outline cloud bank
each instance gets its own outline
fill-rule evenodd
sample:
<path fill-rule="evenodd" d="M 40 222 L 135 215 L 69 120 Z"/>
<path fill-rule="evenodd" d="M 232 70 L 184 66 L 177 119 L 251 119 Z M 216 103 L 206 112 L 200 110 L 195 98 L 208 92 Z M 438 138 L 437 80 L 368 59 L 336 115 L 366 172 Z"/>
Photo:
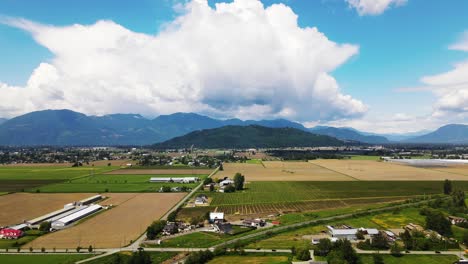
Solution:
<path fill-rule="evenodd" d="M 330 73 L 358 52 L 358 47 L 350 44 L 339 44 L 330 40 L 315 27 L 300 28 L 297 23 L 297 16 L 287 5 L 277 4 L 266 7 L 258 0 L 236 0 L 231 3 L 221 3 L 212 8 L 204 0 L 193 0 L 182 7 L 182 12 L 175 20 L 168 23 L 155 35 L 136 33 L 112 21 L 99 21 L 91 25 L 73 25 L 60 27 L 14 18 L 2 19 L 2 23 L 25 30 L 31 34 L 36 42 L 50 50 L 53 56 L 51 61 L 41 63 L 34 71 L 24 87 L 13 87 L 0 82 L 0 92 L 3 100 L 0 111 L 5 116 L 12 116 L 31 111 L 48 108 L 53 109 L 66 108 L 90 114 L 126 113 L 131 112 L 153 115 L 177 112 L 197 112 L 219 117 L 262 118 L 284 117 L 300 121 L 315 120 L 331 120 L 358 117 L 368 110 L 362 102 L 342 93 L 337 82 Z"/>
<path fill-rule="evenodd" d="M 345 0 L 348 2 L 349 6 L 356 9 L 360 16 L 369 15 L 379 15 L 383 13 L 383 12 L 393 6 L 397 7 L 403 5 L 408 1 L 406 0 Z"/>

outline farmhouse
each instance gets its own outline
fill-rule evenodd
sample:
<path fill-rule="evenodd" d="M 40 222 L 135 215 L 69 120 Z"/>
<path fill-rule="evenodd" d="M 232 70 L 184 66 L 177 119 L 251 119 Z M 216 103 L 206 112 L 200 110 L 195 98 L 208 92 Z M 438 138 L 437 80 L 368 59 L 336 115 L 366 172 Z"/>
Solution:
<path fill-rule="evenodd" d="M 358 231 L 358 229 L 353 228 L 346 226 L 345 226 L 342 228 L 336 228 L 332 226 L 327 226 L 327 230 L 328 229 L 331 236 L 335 238 L 339 239 L 356 240 L 356 234 Z"/>
<path fill-rule="evenodd" d="M 421 226 L 416 224 L 410 223 L 404 227 L 404 229 L 410 231 L 408 232 L 418 231 L 422 231 L 420 232 L 424 231 L 424 228 Z"/>
<path fill-rule="evenodd" d="M 83 218 L 102 209 L 102 206 L 95 204 L 97 205 L 91 205 L 80 210 L 72 214 L 55 221 L 51 223 L 51 228 L 56 230 L 65 228 L 66 226 Z"/>
<path fill-rule="evenodd" d="M 210 212 L 209 217 L 210 222 L 219 222 L 217 221 L 223 222 L 224 220 L 224 213 L 222 212 Z"/>
<path fill-rule="evenodd" d="M 234 181 L 228 178 L 225 179 L 219 183 L 219 186 L 226 186 L 232 184 L 234 184 Z"/>
<path fill-rule="evenodd" d="M 24 235 L 23 231 L 10 228 L 5 228 L 1 230 L 0 231 L 0 239 L 17 239 Z"/>
<path fill-rule="evenodd" d="M 149 181 L 152 183 L 167 183 L 171 182 L 178 183 L 194 183 L 199 181 L 199 178 L 197 177 L 156 177 L 151 177 Z"/>
<path fill-rule="evenodd" d="M 227 234 L 232 233 L 232 225 L 229 223 L 227 223 L 217 222 L 214 226 L 217 232 L 224 234 Z"/>
<path fill-rule="evenodd" d="M 164 234 L 162 235 L 170 235 L 174 234 L 178 232 L 178 227 L 177 223 L 173 222 L 168 222 L 163 229 L 162 233 Z"/>
<path fill-rule="evenodd" d="M 195 205 L 205 205 L 208 201 L 208 197 L 205 195 L 204 194 L 197 196 L 195 199 Z"/>

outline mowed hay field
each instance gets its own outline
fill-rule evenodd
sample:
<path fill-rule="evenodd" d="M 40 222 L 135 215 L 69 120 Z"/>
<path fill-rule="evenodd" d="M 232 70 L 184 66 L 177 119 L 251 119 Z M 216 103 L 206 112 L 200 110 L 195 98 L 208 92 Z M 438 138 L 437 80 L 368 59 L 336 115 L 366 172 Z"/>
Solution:
<path fill-rule="evenodd" d="M 322 167 L 313 164 L 308 162 L 299 162 L 264 161 L 260 164 L 238 163 L 224 163 L 223 166 L 224 170 L 217 173 L 215 177 L 219 178 L 226 177 L 232 177 L 235 173 L 239 172 L 246 176 L 246 181 L 353 181 L 353 178 Z"/>
<path fill-rule="evenodd" d="M 468 176 L 460 174 L 451 173 L 446 171 L 442 171 L 432 168 L 424 168 L 385 162 L 381 162 L 368 160 L 341 160 L 323 159 L 310 161 L 310 163 L 320 166 L 326 169 L 332 170 L 337 172 L 354 178 L 358 180 L 367 181 L 439 181 L 447 179 L 463 181 L 468 180 Z"/>
<path fill-rule="evenodd" d="M 174 175 L 198 175 L 209 174 L 214 170 L 208 169 L 119 169 L 121 170 L 117 170 L 105 173 L 105 174 L 120 175 L 154 175 L 165 175 L 169 174 Z"/>
<path fill-rule="evenodd" d="M 16 224 L 20 223 L 24 220 L 30 220 L 56 210 L 62 209 L 65 204 L 83 199 L 95 195 L 88 193 L 54 194 L 15 193 L 14 194 L 2 195 L 0 197 L 0 226 Z"/>
<path fill-rule="evenodd" d="M 111 198 L 102 204 L 112 203 L 117 206 L 94 216 L 75 226 L 40 237 L 29 244 L 25 247 L 31 246 L 35 248 L 43 247 L 48 248 L 75 248 L 78 246 L 87 247 L 91 245 L 96 248 L 114 248 L 124 246 L 130 244 L 131 240 L 137 239 L 145 230 L 148 225 L 161 217 L 180 200 L 187 194 L 183 193 L 152 193 L 130 194 L 118 194 L 110 193 L 105 195 Z"/>

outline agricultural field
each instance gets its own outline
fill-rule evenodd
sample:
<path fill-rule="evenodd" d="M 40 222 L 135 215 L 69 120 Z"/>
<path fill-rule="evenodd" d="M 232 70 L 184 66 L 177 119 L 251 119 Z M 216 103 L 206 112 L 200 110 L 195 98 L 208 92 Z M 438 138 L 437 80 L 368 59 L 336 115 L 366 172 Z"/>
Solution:
<path fill-rule="evenodd" d="M 0 226 L 16 224 L 20 223 L 24 220 L 29 220 L 62 208 L 65 204 L 92 196 L 92 194 L 86 193 L 60 194 L 26 193 L 15 193 L 11 194 L 0 196 L 0 215 Z"/>
<path fill-rule="evenodd" d="M 225 256 L 217 257 L 207 263 L 210 264 L 236 264 L 240 263 L 255 264 L 287 264 L 291 262 L 292 257 L 284 256 L 268 255 L 270 256 L 254 256 L 249 255 L 245 256 Z"/>
<path fill-rule="evenodd" d="M 191 168 L 183 169 L 177 169 L 179 168 L 173 169 L 135 169 L 131 168 L 133 169 L 124 169 L 116 170 L 105 173 L 105 174 L 120 175 L 137 175 L 141 174 L 146 175 L 152 174 L 150 175 L 169 175 L 167 174 L 176 175 L 188 175 L 192 176 L 201 175 L 207 174 L 206 175 L 210 174 L 213 170 L 211 169 L 189 169 Z"/>
<path fill-rule="evenodd" d="M 161 217 L 181 199 L 187 194 L 181 193 L 137 193 L 132 195 L 127 193 L 123 194 L 105 194 L 111 198 L 105 203 L 112 203 L 115 207 L 86 220 L 79 224 L 63 230 L 42 236 L 25 246 L 27 247 L 31 246 L 35 248 L 45 247 L 46 248 L 75 248 L 78 246 L 86 247 L 91 245 L 95 248 L 113 248 L 125 246 L 144 232 L 147 226 L 157 219 Z"/>
<path fill-rule="evenodd" d="M 85 263 L 89 264 L 104 264 L 123 263 L 127 263 L 131 256 L 132 252 L 119 252 L 121 253 L 116 253 L 109 256 L 102 257 Z M 154 263 L 163 263 L 167 260 L 171 260 L 180 254 L 177 252 L 146 252 L 150 255 L 153 264 Z M 117 262 L 116 259 L 119 259 L 123 262 Z"/>
<path fill-rule="evenodd" d="M 36 188 L 42 186 L 52 184 L 90 175 L 97 174 L 109 171 L 114 170 L 118 167 L 107 166 L 97 167 L 75 167 L 77 168 L 58 166 L 0 166 L 0 192 L 10 192 L 31 190 L 36 192 Z"/>
<path fill-rule="evenodd" d="M 369 160 L 342 160 L 323 159 L 319 160 L 314 160 L 309 162 L 325 169 L 331 170 L 341 174 L 346 175 L 360 181 L 430 181 L 441 181 L 446 179 L 462 181 L 468 181 L 468 176 L 460 174 L 451 173 L 446 171 L 441 171 L 437 169 L 429 168 L 414 167 L 407 165 L 403 165 L 394 163 L 373 161 Z"/>
<path fill-rule="evenodd" d="M 47 185 L 37 188 L 29 189 L 34 192 L 38 188 L 41 192 L 51 193 L 62 192 L 66 193 L 71 192 L 157 192 L 162 186 L 179 187 L 186 186 L 184 187 L 193 188 L 201 183 L 180 184 L 182 183 L 150 183 L 149 180 L 152 177 L 193 177 L 193 175 L 174 175 L 170 174 L 162 175 L 144 175 L 136 174 L 138 175 L 117 174 L 113 175 L 107 174 L 98 174 L 100 175 L 95 175 L 76 179 L 65 182 Z M 208 176 L 206 175 L 196 175 L 202 180 Z"/>
<path fill-rule="evenodd" d="M 240 172 L 246 176 L 246 180 L 251 182 L 258 181 L 355 181 L 352 177 L 335 172 L 307 162 L 297 162 L 265 161 L 259 164 L 257 163 L 227 163 L 223 164 L 224 171 L 219 171 L 216 175 L 217 178 L 232 177 L 235 173 Z"/>
<path fill-rule="evenodd" d="M 0 254 L 0 263 L 17 264 L 27 264 L 31 263 L 38 264 L 71 264 L 84 259 L 92 257 L 94 255 L 84 254 L 60 254 L 38 255 L 34 255 L 20 254 L 22 255 L 14 254 Z"/>
<path fill-rule="evenodd" d="M 464 175 L 468 177 L 468 165 L 454 165 L 456 166 L 438 167 L 434 167 L 430 169 L 432 169 L 438 171 L 450 173 Z"/>
<path fill-rule="evenodd" d="M 457 256 L 453 255 L 407 255 L 400 257 L 394 257 L 390 255 L 382 255 L 384 260 L 385 264 L 439 264 L 451 264 L 458 260 Z M 372 264 L 374 263 L 372 255 L 361 255 L 362 264 Z"/>

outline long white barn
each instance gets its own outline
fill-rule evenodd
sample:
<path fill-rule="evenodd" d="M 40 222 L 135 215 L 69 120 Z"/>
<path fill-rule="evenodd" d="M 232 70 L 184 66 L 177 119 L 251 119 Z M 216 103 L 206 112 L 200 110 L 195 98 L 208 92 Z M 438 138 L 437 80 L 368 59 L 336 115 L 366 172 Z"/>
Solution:
<path fill-rule="evenodd" d="M 96 205 L 91 205 L 79 211 L 60 219 L 53 222 L 52 221 L 51 228 L 54 229 L 61 229 L 70 224 L 89 215 L 102 209 L 101 205 L 94 204 Z"/>
<path fill-rule="evenodd" d="M 173 178 L 165 177 L 151 177 L 150 180 L 150 182 L 155 183 L 162 183 L 160 182 L 167 183 L 171 182 L 178 183 L 193 183 L 198 182 L 199 178 L 197 177 L 171 177 Z"/>

